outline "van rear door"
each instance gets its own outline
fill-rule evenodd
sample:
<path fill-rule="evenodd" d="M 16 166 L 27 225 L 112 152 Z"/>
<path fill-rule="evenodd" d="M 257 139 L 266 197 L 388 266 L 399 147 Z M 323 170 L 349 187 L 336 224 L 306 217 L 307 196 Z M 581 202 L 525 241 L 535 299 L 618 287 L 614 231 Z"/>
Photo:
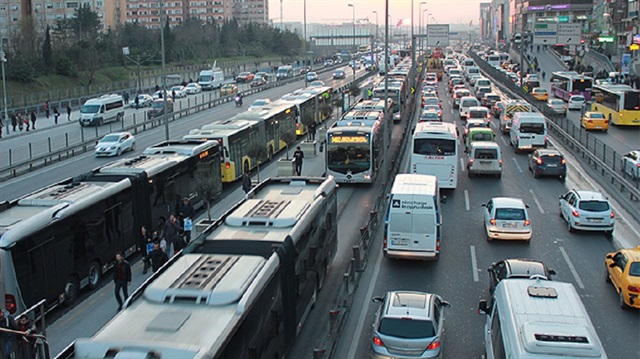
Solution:
<path fill-rule="evenodd" d="M 396 195 L 391 198 L 387 234 L 387 249 L 392 256 L 402 257 L 433 258 L 437 256 L 438 252 L 438 228 L 436 224 L 436 212 L 434 204 L 436 198 L 427 196 Z"/>

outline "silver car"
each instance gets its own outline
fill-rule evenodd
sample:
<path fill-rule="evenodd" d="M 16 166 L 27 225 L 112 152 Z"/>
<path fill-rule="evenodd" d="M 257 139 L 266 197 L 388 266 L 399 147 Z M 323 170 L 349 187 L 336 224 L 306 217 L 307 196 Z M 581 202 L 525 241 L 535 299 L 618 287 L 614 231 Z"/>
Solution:
<path fill-rule="evenodd" d="M 138 94 L 137 96 L 138 100 L 136 105 L 135 97 L 133 101 L 130 101 L 130 107 L 133 108 L 137 108 L 150 107 L 153 101 L 154 100 L 152 96 L 147 94 Z"/>
<path fill-rule="evenodd" d="M 567 107 L 563 100 L 559 99 L 549 99 L 547 102 L 547 107 L 549 108 L 556 113 L 566 115 L 567 111 Z"/>
<path fill-rule="evenodd" d="M 118 156 L 126 151 L 135 151 L 135 137 L 129 132 L 119 132 L 105 135 L 96 145 L 95 150 L 95 156 Z"/>
<path fill-rule="evenodd" d="M 568 110 L 579 110 L 583 107 L 582 106 L 586 104 L 586 100 L 584 96 L 580 95 L 572 95 L 569 99 L 567 106 Z"/>
<path fill-rule="evenodd" d="M 449 308 L 450 304 L 437 295 L 426 293 L 410 291 L 390 291 L 383 297 L 373 297 L 373 302 L 380 304 L 373 326 L 372 355 L 373 359 L 434 358 L 441 358 L 444 318 L 444 308 Z"/>

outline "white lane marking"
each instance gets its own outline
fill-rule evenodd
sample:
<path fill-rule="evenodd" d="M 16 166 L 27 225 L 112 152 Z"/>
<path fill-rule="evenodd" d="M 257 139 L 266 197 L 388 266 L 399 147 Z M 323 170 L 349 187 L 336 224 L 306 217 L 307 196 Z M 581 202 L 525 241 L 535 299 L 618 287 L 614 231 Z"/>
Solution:
<path fill-rule="evenodd" d="M 462 158 L 460 158 L 460 168 L 463 173 L 466 169 L 466 167 L 464 163 L 464 159 Z"/>
<path fill-rule="evenodd" d="M 505 147 L 509 146 L 509 143 L 506 141 L 504 136 L 501 136 L 500 138 Z"/>
<path fill-rule="evenodd" d="M 470 248 L 472 272 L 474 282 L 479 282 L 478 268 L 477 263 L 475 248 L 475 246 L 471 245 Z"/>
<path fill-rule="evenodd" d="M 453 114 L 454 113 L 453 109 L 450 109 L 450 113 Z"/>
<path fill-rule="evenodd" d="M 523 171 L 519 164 L 518 163 L 516 159 L 517 158 L 512 158 L 512 159 L 514 162 L 518 171 L 521 173 L 523 173 Z"/>
<path fill-rule="evenodd" d="M 468 190 L 465 189 L 464 191 L 465 203 L 465 207 L 467 211 L 470 211 L 470 203 Z"/>
<path fill-rule="evenodd" d="M 365 318 L 371 302 L 370 298 L 372 298 L 373 292 L 375 286 L 374 284 L 378 277 L 380 270 L 382 258 L 385 257 L 381 254 L 379 254 L 375 264 L 375 268 L 368 285 L 368 289 L 364 301 L 366 304 L 362 306 L 357 325 L 355 333 L 361 333 L 364 325 Z M 347 358 L 351 359 L 355 359 L 356 351 L 358 346 L 357 343 L 355 345 L 351 345 Z"/>
<path fill-rule="evenodd" d="M 545 214 L 544 210 L 541 205 L 541 204 L 537 198 L 537 197 L 531 188 L 529 191 L 533 197 L 534 201 L 536 204 L 538 208 L 541 213 L 541 214 Z"/>
<path fill-rule="evenodd" d="M 576 281 L 576 282 L 581 289 L 585 289 L 584 285 L 575 268 L 567 253 L 564 248 L 565 247 L 559 247 L 560 250 L 570 270 Z"/>

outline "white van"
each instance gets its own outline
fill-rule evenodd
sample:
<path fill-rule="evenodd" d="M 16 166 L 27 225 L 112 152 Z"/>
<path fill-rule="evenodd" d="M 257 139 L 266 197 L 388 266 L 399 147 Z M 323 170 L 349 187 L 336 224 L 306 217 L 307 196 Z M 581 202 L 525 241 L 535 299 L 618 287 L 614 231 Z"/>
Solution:
<path fill-rule="evenodd" d="M 79 122 L 82 127 L 89 125 L 99 126 L 106 122 L 119 121 L 124 118 L 124 103 L 121 95 L 114 94 L 109 94 L 88 100 L 82 105 Z"/>
<path fill-rule="evenodd" d="M 546 122 L 544 116 L 538 113 L 530 112 L 518 112 L 513 114 L 510 132 L 510 144 L 515 147 L 515 152 L 523 149 L 546 148 L 548 141 Z"/>
<path fill-rule="evenodd" d="M 479 78 L 475 81 L 474 86 L 475 89 L 482 87 L 491 87 L 492 85 L 492 81 L 486 78 Z"/>
<path fill-rule="evenodd" d="M 438 181 L 435 176 L 418 174 L 397 174 L 389 198 L 389 203 L 385 223 L 385 228 L 383 244 L 383 250 L 385 257 L 429 260 L 437 260 L 439 256 L 442 231 L 442 221 Z"/>
<path fill-rule="evenodd" d="M 467 97 L 462 97 L 459 102 L 459 113 L 460 119 L 466 119 L 470 108 L 480 106 L 480 104 L 476 97 L 469 96 Z"/>
<path fill-rule="evenodd" d="M 465 68 L 472 66 L 475 66 L 475 63 L 473 59 L 471 58 L 467 58 L 463 60 L 462 66 Z"/>
<path fill-rule="evenodd" d="M 492 175 L 498 178 L 501 178 L 502 170 L 502 159 L 500 147 L 497 143 L 485 141 L 477 141 L 469 143 L 469 147 L 467 159 L 467 165 L 468 177 L 470 178 L 476 175 Z"/>
<path fill-rule="evenodd" d="M 479 76 L 481 75 L 480 70 L 480 68 L 476 66 L 470 66 L 465 68 L 465 77 L 468 82 L 472 76 L 477 75 Z"/>
<path fill-rule="evenodd" d="M 199 73 L 198 84 L 201 86 L 202 90 L 206 90 L 208 91 L 219 88 L 221 87 L 224 81 L 224 73 L 221 69 L 216 67 L 211 67 L 213 68 L 207 70 L 203 70 Z"/>
<path fill-rule="evenodd" d="M 486 359 L 508 358 L 539 359 L 547 359 L 556 358 L 560 359 L 581 358 L 606 359 L 607 355 L 579 295 L 571 283 L 536 279 L 512 279 L 501 280 L 497 285 L 490 306 L 486 300 L 480 301 L 479 312 L 487 315 L 484 331 L 483 329 Z"/>

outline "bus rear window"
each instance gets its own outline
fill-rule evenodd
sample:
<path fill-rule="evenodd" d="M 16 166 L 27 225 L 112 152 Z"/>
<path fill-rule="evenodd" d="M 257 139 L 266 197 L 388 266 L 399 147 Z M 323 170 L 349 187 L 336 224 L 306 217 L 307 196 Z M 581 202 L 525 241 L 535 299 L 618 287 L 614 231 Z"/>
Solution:
<path fill-rule="evenodd" d="M 636 111 L 640 110 L 640 91 L 635 91 L 631 92 L 632 91 L 625 93 L 625 100 L 624 109 L 627 110 L 636 110 Z"/>
<path fill-rule="evenodd" d="M 414 140 L 414 147 L 413 154 L 432 156 L 452 156 L 456 154 L 456 140 L 436 139 L 418 139 L 420 138 Z"/>

